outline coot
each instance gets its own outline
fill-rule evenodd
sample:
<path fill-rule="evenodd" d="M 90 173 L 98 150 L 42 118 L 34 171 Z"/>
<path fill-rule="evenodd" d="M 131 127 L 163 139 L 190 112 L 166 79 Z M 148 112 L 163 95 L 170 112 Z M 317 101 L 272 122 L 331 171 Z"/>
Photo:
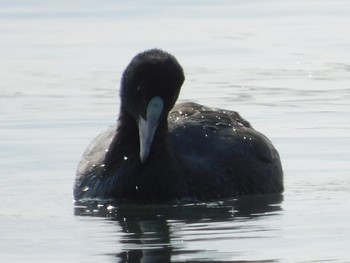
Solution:
<path fill-rule="evenodd" d="M 235 111 L 212 108 L 195 103 L 184 103 L 175 105 L 184 77 L 183 69 L 173 55 L 158 49 L 153 49 L 140 53 L 134 57 L 123 73 L 120 90 L 121 106 L 117 124 L 98 136 L 86 150 L 79 164 L 74 189 L 74 197 L 76 201 L 93 200 L 110 200 L 143 203 L 170 202 L 191 202 L 211 200 L 247 194 L 279 193 L 283 191 L 283 172 L 278 152 L 267 137 L 252 128 L 249 122 L 244 119 Z"/>

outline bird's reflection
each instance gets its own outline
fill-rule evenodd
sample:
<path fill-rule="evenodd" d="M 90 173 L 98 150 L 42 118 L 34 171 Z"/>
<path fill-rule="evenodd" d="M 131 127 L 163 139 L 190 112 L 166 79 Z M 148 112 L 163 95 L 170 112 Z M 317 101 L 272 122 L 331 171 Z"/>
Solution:
<path fill-rule="evenodd" d="M 181 238 L 181 233 L 179 234 L 174 226 L 179 223 L 187 225 L 193 223 L 203 222 L 219 224 L 222 222 L 232 221 L 233 228 L 236 219 L 253 219 L 258 217 L 276 214 L 281 208 L 281 204 L 283 200 L 283 195 L 279 194 L 269 195 L 243 196 L 233 199 L 207 203 L 180 205 L 134 205 L 130 204 L 118 205 L 108 202 L 98 202 L 80 203 L 75 206 L 75 215 L 82 216 L 95 216 L 107 218 L 112 221 L 118 223 L 118 230 L 122 229 L 124 236 L 119 242 L 123 244 L 123 251 L 115 255 L 117 262 L 133 263 L 136 262 L 175 262 L 172 257 L 178 255 L 195 254 L 203 251 L 196 251 L 182 250 L 187 244 L 179 245 Z M 210 262 L 219 262 L 212 258 Z"/>

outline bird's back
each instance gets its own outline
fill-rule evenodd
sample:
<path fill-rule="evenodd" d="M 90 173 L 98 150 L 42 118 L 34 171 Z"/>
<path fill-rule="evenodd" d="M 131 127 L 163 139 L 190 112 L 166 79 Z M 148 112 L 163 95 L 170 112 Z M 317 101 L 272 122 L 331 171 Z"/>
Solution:
<path fill-rule="evenodd" d="M 281 192 L 283 188 L 283 173 L 278 153 L 269 140 L 262 134 L 253 129 L 249 123 L 240 116 L 237 112 L 207 107 L 194 103 L 177 104 L 170 113 L 168 120 L 169 130 L 174 149 L 177 155 L 189 172 L 189 181 L 199 197 L 203 195 L 212 198 L 232 196 L 239 194 L 253 194 Z"/>

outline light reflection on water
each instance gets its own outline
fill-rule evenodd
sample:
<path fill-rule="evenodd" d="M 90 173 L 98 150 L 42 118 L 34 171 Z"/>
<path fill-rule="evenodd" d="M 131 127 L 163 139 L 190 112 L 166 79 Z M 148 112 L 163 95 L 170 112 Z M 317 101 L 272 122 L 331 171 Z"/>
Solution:
<path fill-rule="evenodd" d="M 350 87 L 350 68 L 348 55 L 350 6 L 345 0 L 295 1 L 289 3 L 272 1 L 221 1 L 213 3 L 189 1 L 165 2 L 131 1 L 123 3 L 116 1 L 59 1 L 54 4 L 39 0 L 28 2 L 5 1 L 0 11 L 0 106 L 0 163 L 2 167 L 0 185 L 0 262 L 9 262 L 183 262 L 241 262 L 299 262 L 322 261 L 349 262 L 350 210 L 348 203 L 350 196 Z M 239 111 L 252 125 L 270 138 L 280 153 L 285 173 L 285 193 L 281 196 L 242 197 L 217 203 L 179 207 L 164 206 L 128 207 L 117 206 L 105 215 L 102 208 L 91 212 L 80 208 L 73 213 L 72 188 L 76 166 L 85 147 L 94 136 L 115 122 L 119 106 L 118 92 L 121 72 L 135 53 L 152 47 L 160 47 L 174 54 L 184 67 L 186 78 L 179 100 L 190 101 Z"/>
<path fill-rule="evenodd" d="M 113 255 L 122 262 L 168 262 L 172 259 L 175 262 L 186 259 L 188 254 L 196 260 L 209 260 L 216 263 L 245 253 L 226 243 L 247 239 L 259 239 L 273 237 L 273 229 L 268 229 L 264 226 L 259 224 L 259 218 L 278 215 L 281 210 L 282 195 L 263 195 L 261 196 L 246 196 L 235 199 L 209 203 L 180 205 L 156 205 L 140 206 L 130 205 L 120 206 L 109 203 L 102 204 L 98 203 L 81 204 L 75 207 L 75 215 L 80 216 L 88 216 L 107 217 L 109 222 L 115 222 L 115 231 L 121 234 L 119 242 L 122 246 L 121 250 Z M 273 259 L 264 262 L 273 262 Z M 213 241 L 216 245 L 211 245 Z"/>

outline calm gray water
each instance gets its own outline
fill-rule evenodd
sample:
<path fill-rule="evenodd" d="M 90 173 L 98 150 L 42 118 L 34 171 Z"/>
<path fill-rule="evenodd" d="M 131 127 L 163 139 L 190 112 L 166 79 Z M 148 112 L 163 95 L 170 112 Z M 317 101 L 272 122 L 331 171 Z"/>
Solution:
<path fill-rule="evenodd" d="M 0 163 L 1 167 L 0 194 L 0 262 L 292 262 L 350 262 L 350 120 L 350 5 L 348 0 L 246 1 L 111 1 L 67 1 L 12 1 L 0 0 Z M 72 189 L 76 166 L 86 146 L 93 137 L 116 121 L 119 104 L 118 94 L 120 75 L 126 65 L 137 52 L 154 47 L 160 47 L 174 54 L 186 70 L 186 80 L 179 99 L 238 111 L 258 129 L 270 137 L 280 152 L 285 172 L 285 189 L 284 195 L 251 196 L 211 203 L 175 207 L 165 206 L 123 207 L 106 211 L 109 217 L 100 217 L 97 211 L 90 211 L 86 217 L 83 210 L 74 215 Z"/>

